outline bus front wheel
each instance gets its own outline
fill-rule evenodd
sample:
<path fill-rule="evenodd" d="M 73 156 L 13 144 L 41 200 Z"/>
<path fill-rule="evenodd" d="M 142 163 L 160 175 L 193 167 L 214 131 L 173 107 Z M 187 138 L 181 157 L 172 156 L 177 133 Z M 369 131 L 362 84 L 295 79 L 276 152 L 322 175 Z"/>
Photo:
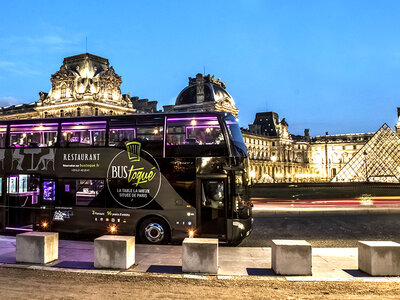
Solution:
<path fill-rule="evenodd" d="M 170 237 L 170 231 L 167 223 L 163 219 L 154 217 L 144 220 L 141 224 L 139 230 L 139 238 L 142 243 L 151 244 L 165 244 L 169 241 Z"/>

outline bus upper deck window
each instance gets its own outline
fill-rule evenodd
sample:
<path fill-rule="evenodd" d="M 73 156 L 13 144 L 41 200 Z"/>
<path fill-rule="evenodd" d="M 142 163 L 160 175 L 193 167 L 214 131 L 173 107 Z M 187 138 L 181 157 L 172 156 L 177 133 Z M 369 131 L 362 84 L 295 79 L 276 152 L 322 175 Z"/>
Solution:
<path fill-rule="evenodd" d="M 10 126 L 10 147 L 53 147 L 57 141 L 57 137 L 58 123 L 42 123 L 40 124 L 16 124 Z"/>
<path fill-rule="evenodd" d="M 92 121 L 88 122 L 74 122 L 62 123 L 62 127 L 61 129 L 62 133 L 61 138 L 61 145 L 64 147 L 71 147 L 94 146 L 105 146 L 105 139 L 106 121 Z"/>
<path fill-rule="evenodd" d="M 136 132 L 135 128 L 129 127 L 124 128 L 120 127 L 110 128 L 109 133 L 109 146 L 124 147 L 127 143 L 132 141 L 136 139 Z"/>
<path fill-rule="evenodd" d="M 223 144 L 224 140 L 218 120 L 216 116 L 210 116 L 208 117 L 202 116 L 196 117 L 172 118 L 167 119 L 167 146 L 178 145 L 216 145 Z"/>
<path fill-rule="evenodd" d="M 7 128 L 6 125 L 0 125 L 0 148 L 4 148 L 5 146 L 6 136 L 6 132 Z"/>
<path fill-rule="evenodd" d="M 163 126 L 155 125 L 150 125 L 146 126 L 138 126 L 137 129 L 137 139 L 141 140 L 150 141 L 158 141 L 163 140 Z"/>

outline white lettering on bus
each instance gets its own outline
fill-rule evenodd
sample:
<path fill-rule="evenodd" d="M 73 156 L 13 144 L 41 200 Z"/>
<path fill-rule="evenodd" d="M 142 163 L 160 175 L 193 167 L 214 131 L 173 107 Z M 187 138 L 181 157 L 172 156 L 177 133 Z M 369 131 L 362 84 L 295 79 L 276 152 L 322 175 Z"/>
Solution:
<path fill-rule="evenodd" d="M 100 160 L 100 155 L 99 153 L 91 154 L 84 153 L 82 154 L 65 154 L 63 155 L 63 159 L 66 161 L 74 161 L 81 160 L 90 161 L 96 161 Z"/>
<path fill-rule="evenodd" d="M 128 175 L 127 170 L 128 167 L 126 166 L 112 166 L 112 178 L 127 178 Z"/>

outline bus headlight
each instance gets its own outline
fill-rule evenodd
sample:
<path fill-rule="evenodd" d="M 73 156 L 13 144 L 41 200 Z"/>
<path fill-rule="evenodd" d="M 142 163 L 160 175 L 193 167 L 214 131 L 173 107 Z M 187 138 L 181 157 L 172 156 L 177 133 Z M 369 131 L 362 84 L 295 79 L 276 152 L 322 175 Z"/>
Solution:
<path fill-rule="evenodd" d="M 239 228 L 240 230 L 244 230 L 246 228 L 244 226 L 241 222 L 235 221 L 233 222 L 233 226 L 235 226 Z"/>

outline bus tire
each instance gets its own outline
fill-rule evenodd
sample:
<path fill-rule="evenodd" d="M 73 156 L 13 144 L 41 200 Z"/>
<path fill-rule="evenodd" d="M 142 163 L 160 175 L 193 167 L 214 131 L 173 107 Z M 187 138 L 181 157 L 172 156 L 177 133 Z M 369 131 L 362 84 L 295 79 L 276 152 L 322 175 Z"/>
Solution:
<path fill-rule="evenodd" d="M 169 227 L 167 223 L 164 219 L 157 217 L 151 217 L 146 219 L 140 224 L 138 233 L 140 242 L 147 244 L 165 244 L 169 242 L 170 238 L 170 231 Z"/>

